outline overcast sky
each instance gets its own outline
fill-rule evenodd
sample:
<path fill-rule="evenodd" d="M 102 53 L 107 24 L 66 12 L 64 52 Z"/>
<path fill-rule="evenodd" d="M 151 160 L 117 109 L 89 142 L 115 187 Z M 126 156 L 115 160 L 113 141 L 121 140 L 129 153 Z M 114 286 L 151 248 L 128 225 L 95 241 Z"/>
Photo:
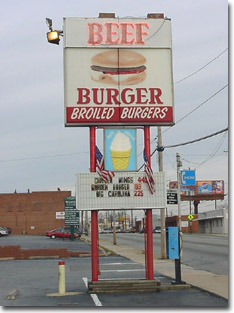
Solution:
<path fill-rule="evenodd" d="M 159 1 L 153 0 L 85 1 L 69 0 L 45 1 L 9 0 L 1 3 L 0 22 L 1 43 L 0 47 L 1 65 L 1 76 L 0 93 L 1 97 L 0 116 L 0 143 L 1 147 L 0 162 L 0 193 L 21 192 L 47 190 L 56 190 L 58 186 L 63 190 L 74 189 L 76 172 L 89 172 L 89 128 L 64 128 L 63 75 L 63 44 L 53 46 L 47 42 L 46 35 L 48 28 L 45 22 L 46 17 L 52 18 L 54 29 L 62 29 L 64 17 L 98 17 L 99 12 L 113 12 L 120 17 L 146 17 L 148 13 L 161 12 L 172 20 L 173 64 L 175 109 L 175 127 L 162 127 L 163 135 L 162 139 L 165 146 L 185 142 L 211 134 L 228 127 L 228 2 L 221 0 L 199 0 L 195 1 L 181 0 L 167 0 Z M 225 192 L 228 192 L 228 132 L 194 144 L 164 150 L 164 168 L 168 180 L 176 180 L 176 152 L 180 153 L 184 168 L 196 169 L 196 180 L 225 179 Z M 152 152 L 156 145 L 157 127 L 151 127 Z M 139 156 L 138 165 L 143 164 L 141 134 L 139 134 L 138 151 Z M 102 148 L 102 130 L 97 131 L 97 144 Z M 155 154 L 152 159 L 152 166 L 155 171 L 158 167 Z M 195 109 L 201 105 L 196 111 L 180 121 L 180 119 Z M 211 205 L 206 203 L 203 208 Z"/>

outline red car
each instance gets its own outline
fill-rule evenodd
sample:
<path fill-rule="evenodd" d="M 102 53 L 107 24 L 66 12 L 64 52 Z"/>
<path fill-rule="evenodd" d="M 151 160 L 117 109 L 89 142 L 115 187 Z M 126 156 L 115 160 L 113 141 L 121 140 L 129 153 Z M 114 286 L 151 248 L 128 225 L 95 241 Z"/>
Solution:
<path fill-rule="evenodd" d="M 56 229 L 46 232 L 46 236 L 50 237 L 51 239 L 60 238 L 71 238 L 71 236 L 70 227 L 61 227 L 57 229 Z M 79 238 L 81 235 L 79 229 L 75 228 L 74 231 L 74 238 Z"/>

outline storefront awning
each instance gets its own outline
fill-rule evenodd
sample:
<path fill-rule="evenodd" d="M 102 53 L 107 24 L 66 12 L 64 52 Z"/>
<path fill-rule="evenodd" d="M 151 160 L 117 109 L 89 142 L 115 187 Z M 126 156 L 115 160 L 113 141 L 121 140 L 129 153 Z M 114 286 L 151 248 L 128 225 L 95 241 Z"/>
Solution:
<path fill-rule="evenodd" d="M 224 218 L 224 216 L 214 216 L 210 217 L 207 217 L 194 219 L 193 221 L 200 221 L 212 219 Z"/>

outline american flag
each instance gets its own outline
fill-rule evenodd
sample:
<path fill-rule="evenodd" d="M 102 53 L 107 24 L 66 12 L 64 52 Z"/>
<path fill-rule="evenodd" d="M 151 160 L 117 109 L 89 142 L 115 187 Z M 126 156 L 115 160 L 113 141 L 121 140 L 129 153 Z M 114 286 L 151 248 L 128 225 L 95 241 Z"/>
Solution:
<path fill-rule="evenodd" d="M 107 170 L 104 169 L 104 158 L 102 154 L 96 145 L 96 170 L 98 174 L 99 174 L 104 181 L 108 182 L 112 179 L 111 178 L 115 176 L 114 172 Z"/>
<path fill-rule="evenodd" d="M 153 176 L 153 172 L 149 164 L 148 158 L 145 152 L 145 148 L 143 152 L 144 164 L 146 176 L 146 181 L 150 190 L 150 191 L 152 195 L 155 191 L 154 186 L 155 182 Z"/>

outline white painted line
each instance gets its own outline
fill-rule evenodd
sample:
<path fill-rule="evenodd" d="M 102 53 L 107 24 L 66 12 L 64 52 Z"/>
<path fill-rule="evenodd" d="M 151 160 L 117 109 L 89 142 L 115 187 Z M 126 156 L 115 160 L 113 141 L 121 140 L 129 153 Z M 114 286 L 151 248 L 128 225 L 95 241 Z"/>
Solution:
<path fill-rule="evenodd" d="M 90 295 L 94 302 L 96 306 L 102 306 L 102 304 L 98 298 L 96 294 L 90 294 Z M 87 277 L 84 277 L 82 278 L 87 289 L 88 289 L 88 281 Z"/>
<path fill-rule="evenodd" d="M 104 266 L 105 265 L 130 265 L 139 264 L 137 263 L 101 263 L 100 265 Z"/>
<path fill-rule="evenodd" d="M 141 271 L 145 271 L 145 269 L 126 269 L 124 270 L 101 270 L 101 272 L 135 272 L 138 271 L 136 272 Z"/>
<path fill-rule="evenodd" d="M 102 304 L 98 298 L 96 294 L 90 294 L 96 306 L 102 306 Z"/>
<path fill-rule="evenodd" d="M 87 289 L 88 289 L 88 281 L 87 277 L 84 277 L 82 278 Z"/>

